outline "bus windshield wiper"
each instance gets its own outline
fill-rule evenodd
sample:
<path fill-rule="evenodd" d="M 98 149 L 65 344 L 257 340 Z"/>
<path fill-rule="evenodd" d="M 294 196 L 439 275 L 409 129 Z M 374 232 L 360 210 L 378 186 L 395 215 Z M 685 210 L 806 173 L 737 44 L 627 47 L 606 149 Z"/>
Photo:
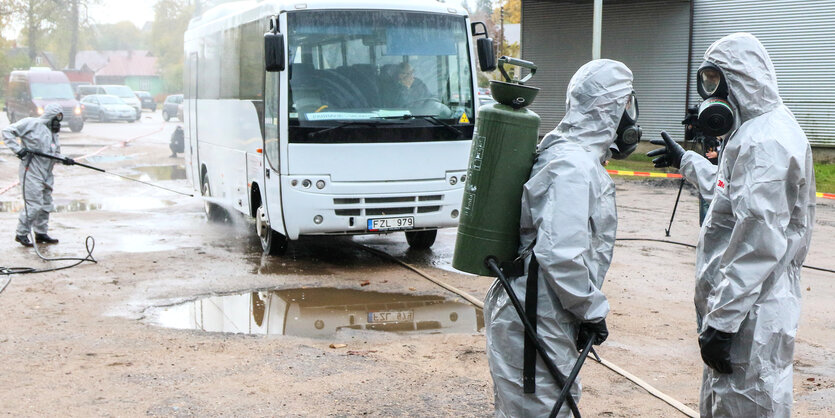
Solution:
<path fill-rule="evenodd" d="M 328 132 L 342 129 L 346 127 L 353 126 L 367 126 L 371 127 L 376 128 L 380 125 L 402 125 L 402 123 L 392 122 L 388 122 L 371 120 L 369 121 L 348 121 L 342 122 L 334 126 L 323 129 L 316 131 L 311 132 L 307 134 L 307 138 L 313 138 L 320 135 Z"/>
<path fill-rule="evenodd" d="M 421 119 L 426 120 L 438 126 L 442 126 L 446 128 L 456 134 L 460 139 L 465 134 L 460 130 L 438 118 L 434 115 L 417 115 L 405 114 L 401 116 L 382 116 L 379 118 L 386 119 L 397 119 L 404 120 Z"/>

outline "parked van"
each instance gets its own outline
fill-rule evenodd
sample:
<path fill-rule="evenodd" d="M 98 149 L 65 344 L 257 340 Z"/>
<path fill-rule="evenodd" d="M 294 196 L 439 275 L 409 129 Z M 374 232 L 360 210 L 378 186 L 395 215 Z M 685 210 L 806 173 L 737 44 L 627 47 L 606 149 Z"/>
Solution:
<path fill-rule="evenodd" d="M 68 78 L 63 72 L 44 69 L 31 69 L 27 71 L 14 71 L 10 73 L 5 110 L 11 124 L 26 117 L 36 117 L 43 113 L 44 109 L 48 104 L 57 103 L 63 107 L 64 121 L 74 133 L 82 130 L 84 124 L 80 105 L 73 95 L 72 87 Z"/>
<path fill-rule="evenodd" d="M 141 117 L 142 107 L 140 100 L 136 96 L 134 92 L 130 87 L 123 85 L 80 85 L 77 90 L 77 97 L 80 101 L 84 97 L 89 95 L 96 94 L 114 95 L 118 97 L 136 110 L 136 118 L 138 121 Z"/>

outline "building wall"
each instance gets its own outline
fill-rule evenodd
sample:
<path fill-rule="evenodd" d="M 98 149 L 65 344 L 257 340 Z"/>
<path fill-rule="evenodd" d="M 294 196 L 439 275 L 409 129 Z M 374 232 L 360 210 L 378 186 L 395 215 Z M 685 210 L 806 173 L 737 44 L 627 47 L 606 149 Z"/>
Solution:
<path fill-rule="evenodd" d="M 690 1 L 672 0 L 651 0 L 627 2 L 605 2 L 603 10 L 603 27 L 601 47 L 602 57 L 622 61 L 633 71 L 634 80 L 633 84 L 638 98 L 640 114 L 639 123 L 644 130 L 644 138 L 658 138 L 661 130 L 667 130 L 674 138 L 681 139 L 684 131 L 679 123 L 684 117 L 686 108 L 684 95 L 686 82 L 689 35 Z M 541 135 L 554 128 L 564 115 L 567 84 L 576 70 L 591 59 L 593 2 L 522 0 L 522 58 L 537 63 L 538 71 L 530 84 L 542 89 L 531 109 L 542 117 Z"/>
<path fill-rule="evenodd" d="M 134 90 L 149 91 L 152 96 L 156 96 L 163 93 L 163 84 L 160 77 L 134 76 L 125 77 L 125 84 Z"/>
<path fill-rule="evenodd" d="M 757 36 L 767 49 L 776 69 L 780 92 L 785 104 L 792 110 L 813 145 L 823 145 L 835 147 L 835 0 L 734 0 L 695 0 L 694 9 L 693 77 L 698 66 L 702 63 L 704 52 L 715 40 L 733 32 L 749 32 Z M 693 83 L 691 91 L 691 104 L 697 104 L 700 99 Z"/>
<path fill-rule="evenodd" d="M 677 139 L 682 139 L 680 122 L 684 114 L 688 77 L 690 81 L 689 105 L 698 104 L 700 100 L 695 87 L 695 71 L 702 62 L 704 52 L 712 42 L 728 34 L 743 31 L 756 35 L 768 50 L 776 68 L 781 97 L 797 118 L 813 145 L 835 147 L 835 0 L 693 0 L 693 37 L 691 69 L 688 75 L 686 66 L 689 32 L 689 1 L 622 1 L 604 1 L 602 57 L 622 60 L 633 70 L 641 114 L 639 122 L 645 129 L 645 138 L 655 138 L 661 129 L 666 129 Z M 543 116 L 543 132 L 552 129 L 564 114 L 565 87 L 575 70 L 591 58 L 591 32 L 593 5 L 592 1 L 540 0 L 522 0 L 522 56 L 537 63 L 540 68 L 532 84 L 543 89 L 531 109 Z"/>

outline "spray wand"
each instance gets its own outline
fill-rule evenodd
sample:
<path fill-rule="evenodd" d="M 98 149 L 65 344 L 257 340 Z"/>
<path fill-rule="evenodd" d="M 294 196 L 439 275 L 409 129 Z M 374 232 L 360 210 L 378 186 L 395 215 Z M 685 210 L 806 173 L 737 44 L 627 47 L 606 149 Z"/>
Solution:
<path fill-rule="evenodd" d="M 128 180 L 136 182 L 185 196 L 194 197 L 193 194 L 189 194 L 140 180 L 115 173 L 93 166 L 78 162 L 70 158 L 46 153 L 33 150 L 27 150 L 28 153 L 35 155 L 52 159 L 67 165 L 75 165 L 99 172 L 119 177 Z"/>

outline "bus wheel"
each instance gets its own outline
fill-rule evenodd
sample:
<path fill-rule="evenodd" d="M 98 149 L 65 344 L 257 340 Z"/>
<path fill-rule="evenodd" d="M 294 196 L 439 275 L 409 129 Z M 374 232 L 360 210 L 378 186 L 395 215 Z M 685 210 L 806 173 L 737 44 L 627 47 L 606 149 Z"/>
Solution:
<path fill-rule="evenodd" d="M 207 220 L 210 222 L 224 222 L 229 219 L 226 210 L 220 206 L 207 200 L 204 200 L 204 209 L 207 216 Z M 201 195 L 205 197 L 212 197 L 208 174 L 204 172 L 202 179 Z"/>
<path fill-rule="evenodd" d="M 255 218 L 256 226 L 256 232 L 259 238 L 264 254 L 275 255 L 283 255 L 286 251 L 288 247 L 288 239 L 283 235 L 273 230 L 270 225 L 268 216 L 262 203 L 257 209 Z"/>
<path fill-rule="evenodd" d="M 425 250 L 430 248 L 434 243 L 436 239 L 437 235 L 437 230 L 431 230 L 427 231 L 409 231 L 405 232 L 406 238 L 410 248 L 418 250 Z"/>

